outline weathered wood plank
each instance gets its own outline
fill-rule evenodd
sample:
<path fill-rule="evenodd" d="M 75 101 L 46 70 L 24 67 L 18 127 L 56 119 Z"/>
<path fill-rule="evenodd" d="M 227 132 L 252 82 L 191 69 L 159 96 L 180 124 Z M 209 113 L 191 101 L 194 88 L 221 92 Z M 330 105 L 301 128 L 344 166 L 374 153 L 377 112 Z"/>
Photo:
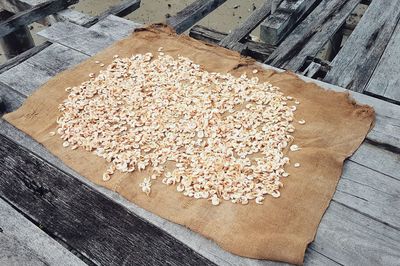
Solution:
<path fill-rule="evenodd" d="M 212 263 L 166 233 L 131 213 L 123 207 L 71 176 L 61 171 L 15 143 L 6 137 L 0 136 L 1 145 L 0 150 L 0 195 L 12 203 L 33 220 L 63 239 L 71 246 L 96 263 L 111 265 L 132 264 L 142 264 L 149 265 L 168 263 L 174 265 L 184 263 L 193 264 L 212 265 Z"/>
<path fill-rule="evenodd" d="M 178 12 L 175 16 L 169 17 L 167 20 L 167 24 L 173 28 L 179 34 L 185 31 L 191 27 L 197 22 L 206 16 L 226 1 L 227 0 L 197 0 L 182 10 Z"/>
<path fill-rule="evenodd" d="M 298 71 L 303 65 L 308 56 L 315 57 L 321 49 L 342 25 L 350 14 L 361 0 L 323 0 L 307 17 L 304 21 L 297 26 L 292 32 L 278 47 L 270 56 L 265 63 L 278 67 L 294 71 Z"/>
<path fill-rule="evenodd" d="M 397 206 L 400 206 L 400 181 L 391 177 L 373 170 L 367 167 L 349 160 L 345 163 L 344 167 L 343 174 L 340 180 L 335 194 L 333 200 L 339 203 L 375 219 L 400 231 L 400 213 Z"/>
<path fill-rule="evenodd" d="M 90 30 L 92 30 L 106 34 L 117 40 L 124 38 L 128 36 L 137 28 L 143 27 L 143 25 L 129 20 L 118 17 L 113 15 L 109 15 L 97 23 L 90 27 Z"/>
<path fill-rule="evenodd" d="M 23 216 L 14 209 L 7 203 L 0 198 L 0 265 L 82 265 L 86 265 L 70 252 Z"/>
<path fill-rule="evenodd" d="M 261 7 L 252 12 L 248 18 L 238 27 L 233 30 L 232 32 L 222 39 L 219 45 L 227 48 L 231 49 L 236 46 L 238 42 L 239 42 L 249 34 L 270 14 L 271 10 L 271 6 L 272 0 L 266 0 Z"/>
<path fill-rule="evenodd" d="M 5 84 L 1 82 L 0 83 L 0 116 L 4 113 L 12 112 L 22 105 L 22 104 L 25 99 L 25 95 L 21 94 Z"/>
<path fill-rule="evenodd" d="M 0 74 L 19 64 L 28 59 L 39 52 L 51 45 L 51 43 L 49 42 L 45 42 L 40 45 L 34 47 L 30 49 L 7 61 L 1 65 L 0 66 Z"/>
<path fill-rule="evenodd" d="M 78 52 L 58 44 L 52 44 L 52 45 L 24 61 L 24 62 L 0 74 L 0 81 L 9 86 L 18 90 L 22 94 L 28 96 L 36 89 L 46 81 L 58 73 L 66 69 L 79 63 L 88 57 Z"/>
<path fill-rule="evenodd" d="M 42 36 L 52 42 L 61 44 L 62 45 L 73 49 L 90 56 L 95 54 L 107 47 L 117 40 L 108 34 L 89 29 L 69 22 L 59 22 L 39 32 L 38 35 Z"/>
<path fill-rule="evenodd" d="M 364 142 L 359 148 L 349 159 L 353 161 L 363 165 L 383 174 L 390 176 L 395 179 L 400 181 L 400 153 L 397 153 L 377 147 L 377 146 L 367 142 Z"/>
<path fill-rule="evenodd" d="M 26 10 L 18 13 L 4 21 L 0 23 L 0 38 L 12 32 L 19 27 L 24 26 L 36 21 L 49 15 L 55 13 L 68 7 L 69 6 L 78 2 L 78 0 L 51 0 Z"/>
<path fill-rule="evenodd" d="M 94 17 L 88 22 L 83 26 L 88 27 L 89 27 L 94 25 L 105 18 L 110 15 L 113 15 L 121 17 L 125 16 L 131 13 L 140 7 L 141 0 L 126 0 L 126 1 L 111 7 L 102 13 L 98 16 Z"/>
<path fill-rule="evenodd" d="M 288 35 L 295 26 L 315 5 L 320 0 L 284 0 L 277 8 L 276 12 L 267 17 L 265 21 L 260 24 L 260 39 L 264 42 L 272 45 L 276 45 L 284 38 Z"/>
<path fill-rule="evenodd" d="M 379 61 L 391 37 L 400 18 L 400 0 L 374 0 L 369 7 L 363 16 L 355 29 L 343 46 L 332 62 L 332 68 L 324 79 L 324 81 L 355 91 L 362 92 L 367 84 Z M 390 71 L 391 66 L 379 70 Z M 390 80 L 390 78 L 385 76 L 384 81 Z M 378 90 L 383 86 L 377 86 Z M 383 75 L 387 72 L 384 72 L 380 75 Z"/>
<path fill-rule="evenodd" d="M 400 55 L 400 24 L 398 23 L 395 31 L 388 45 L 372 75 L 365 89 L 365 92 L 387 99 L 398 104 L 400 103 L 400 79 L 399 75 L 400 69 L 400 64 L 398 59 Z"/>
<path fill-rule="evenodd" d="M 352 210 L 335 202 L 332 201 L 319 226 L 316 237 L 314 242 L 310 244 L 311 248 L 334 260 L 342 265 L 398 265 L 400 258 L 400 233 L 399 231 Z"/>

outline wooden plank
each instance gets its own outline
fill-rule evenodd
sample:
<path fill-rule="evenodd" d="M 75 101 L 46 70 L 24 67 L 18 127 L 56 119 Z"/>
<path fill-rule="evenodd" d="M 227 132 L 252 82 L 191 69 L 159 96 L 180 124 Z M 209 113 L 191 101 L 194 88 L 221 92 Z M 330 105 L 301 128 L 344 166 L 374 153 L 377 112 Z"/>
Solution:
<path fill-rule="evenodd" d="M 52 45 L 31 57 L 20 64 L 0 74 L 0 82 L 4 83 L 12 88 L 17 88 L 20 93 L 27 96 L 31 94 L 37 88 L 56 74 L 66 69 L 79 63 L 88 57 L 78 52 L 57 44 L 52 44 Z"/>
<path fill-rule="evenodd" d="M 333 200 L 345 206 L 346 206 L 398 230 L 400 230 L 400 214 L 397 206 L 400 206 L 400 181 L 389 176 L 373 170 L 367 167 L 349 160 L 345 163 L 343 173 L 336 190 Z"/>
<path fill-rule="evenodd" d="M 332 201 L 319 226 L 315 240 L 310 244 L 310 248 L 315 250 L 334 260 L 342 265 L 398 265 L 400 258 L 400 233 L 399 231 L 352 210 L 335 202 Z"/>
<path fill-rule="evenodd" d="M 97 23 L 90 27 L 90 30 L 94 30 L 94 31 L 102 33 L 112 37 L 113 39 L 118 40 L 126 37 L 133 33 L 136 28 L 144 27 L 142 26 L 144 25 L 129 20 L 118 17 L 113 15 L 109 15 Z"/>
<path fill-rule="evenodd" d="M 315 4 L 321 0 L 284 0 L 277 8 L 276 12 L 271 15 L 267 17 L 265 21 L 261 23 L 260 28 L 260 38 L 262 41 L 272 45 L 276 45 L 291 32 L 296 25 L 315 5 Z"/>
<path fill-rule="evenodd" d="M 0 23 L 0 37 L 6 36 L 8 34 L 12 32 L 19 27 L 28 25 L 32 23 L 51 14 L 55 13 L 68 7 L 69 6 L 78 2 L 78 0 L 51 0 L 26 10 L 18 13 L 4 21 Z"/>
<path fill-rule="evenodd" d="M 344 45 L 332 62 L 332 67 L 325 78 L 324 81 L 355 91 L 362 92 L 367 84 L 379 61 L 391 37 L 400 18 L 400 0 L 374 0 L 364 14 L 357 26 Z M 384 70 L 390 70 L 390 66 Z M 390 77 L 385 77 L 386 81 Z M 382 85 L 377 88 L 381 89 Z"/>
<path fill-rule="evenodd" d="M 377 147 L 377 146 L 367 142 L 364 142 L 359 148 L 349 159 L 353 161 L 363 165 L 376 171 L 386 175 L 390 176 L 395 179 L 400 181 L 400 153 L 398 153 L 387 150 Z"/>
<path fill-rule="evenodd" d="M 360 0 L 322 0 L 322 2 L 308 15 L 306 19 L 295 28 L 292 32 L 278 47 L 265 62 L 276 67 L 297 71 L 302 67 L 307 57 L 315 57 L 317 54 L 342 25 L 353 10 L 359 4 Z"/>
<path fill-rule="evenodd" d="M 173 28 L 179 34 L 185 31 L 191 27 L 197 22 L 203 18 L 222 4 L 227 0 L 196 0 L 191 4 L 187 6 L 187 7 L 180 11 L 174 16 L 167 18 L 167 24 Z"/>
<path fill-rule="evenodd" d="M 131 13 L 140 7 L 141 0 L 128 0 L 114 6 L 112 6 L 104 12 L 99 15 L 99 16 L 94 17 L 83 26 L 88 27 L 89 27 L 94 25 L 105 18 L 110 15 L 113 15 L 121 17 L 125 16 Z"/>
<path fill-rule="evenodd" d="M 262 6 L 251 13 L 251 14 L 240 26 L 236 28 L 222 40 L 218 45 L 231 49 L 236 46 L 238 42 L 239 42 L 249 34 L 270 14 L 271 8 L 271 0 L 269 0 L 264 2 Z"/>
<path fill-rule="evenodd" d="M 6 137 L 0 136 L 1 145 L 0 150 L 0 195 L 5 198 L 21 210 L 31 219 L 64 240 L 71 246 L 96 263 L 109 265 L 134 264 L 161 264 L 167 261 L 171 264 L 177 264 L 184 263 L 191 264 L 214 265 L 212 263 L 166 233 L 158 228 L 141 219 L 136 215 L 129 212 L 123 207 L 71 176 L 65 173 L 24 149 Z"/>
<path fill-rule="evenodd" d="M 32 223 L 21 214 L 14 209 L 7 203 L 0 198 L 0 228 L 0 265 L 83 265 L 85 264 L 65 248 Z"/>
<path fill-rule="evenodd" d="M 61 44 L 62 45 L 71 48 L 87 55 L 91 56 L 97 53 L 110 45 L 117 40 L 108 34 L 93 30 L 68 22 L 58 22 L 50 27 L 43 30 L 37 34 L 47 39 L 52 42 Z"/>
<path fill-rule="evenodd" d="M 30 49 L 7 61 L 1 65 L 0 66 L 0 74 L 21 63 L 28 59 L 39 52 L 51 45 L 51 43 L 49 42 L 45 42 L 40 45 L 34 47 Z"/>
<path fill-rule="evenodd" d="M 388 45 L 372 75 L 365 89 L 365 92 L 378 96 L 391 101 L 398 104 L 400 103 L 400 78 L 398 74 L 400 70 L 400 64 L 398 59 L 400 55 L 400 24 L 398 23 L 395 31 Z"/>
<path fill-rule="evenodd" d="M 1 82 L 0 83 L 0 116 L 5 113 L 11 112 L 15 110 L 22 105 L 22 104 L 25 99 L 25 95 L 21 94 L 5 84 Z"/>

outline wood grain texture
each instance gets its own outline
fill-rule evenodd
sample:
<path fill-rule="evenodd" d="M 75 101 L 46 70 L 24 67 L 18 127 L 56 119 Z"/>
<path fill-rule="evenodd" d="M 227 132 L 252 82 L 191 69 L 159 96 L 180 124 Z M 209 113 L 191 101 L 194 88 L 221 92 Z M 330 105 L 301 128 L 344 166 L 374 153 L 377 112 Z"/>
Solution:
<path fill-rule="evenodd" d="M 7 203 L 0 198 L 0 252 L 0 265 L 82 265 L 86 265 L 65 248 L 18 212 Z"/>
<path fill-rule="evenodd" d="M 317 54 L 342 25 L 353 10 L 359 4 L 360 0 L 322 0 L 322 2 L 308 15 L 306 19 L 295 28 L 291 33 L 278 47 L 270 56 L 265 63 L 278 67 L 294 71 L 298 71 L 303 65 L 307 57 L 315 57 Z"/>
<path fill-rule="evenodd" d="M 397 265 L 400 260 L 400 232 L 380 222 L 373 220 L 366 216 L 354 211 L 353 210 L 335 202 L 332 201 L 320 224 L 314 242 L 310 244 L 310 247 L 342 265 Z"/>
<path fill-rule="evenodd" d="M 284 0 L 277 8 L 277 10 L 263 21 L 260 26 L 260 39 L 264 42 L 273 45 L 277 45 L 281 40 L 285 38 L 302 18 L 312 9 L 319 0 Z"/>
<path fill-rule="evenodd" d="M 28 9 L 24 11 L 18 13 L 4 21 L 0 23 L 0 38 L 14 31 L 17 27 L 25 26 L 56 12 L 63 10 L 69 6 L 78 2 L 78 0 L 51 0 Z"/>
<path fill-rule="evenodd" d="M 150 265 L 166 263 L 170 265 L 178 265 L 184 263 L 195 265 L 213 265 L 212 263 L 166 233 L 158 228 L 141 219 L 124 208 L 93 189 L 44 161 L 35 155 L 19 146 L 14 142 L 4 136 L 0 136 L 1 145 L 0 150 L 0 195 L 22 210 L 33 220 L 62 238 L 70 245 L 96 263 L 111 265 L 132 264 Z"/>
<path fill-rule="evenodd" d="M 79 63 L 88 57 L 78 52 L 58 44 L 53 44 L 26 60 L 20 64 L 0 74 L 0 81 L 9 86 L 18 90 L 18 92 L 26 96 L 30 95 L 31 93 L 46 81 L 58 73 Z"/>
<path fill-rule="evenodd" d="M 66 21 L 74 23 L 82 26 L 88 24 L 91 20 L 92 22 L 93 17 L 90 16 L 81 12 L 68 8 L 61 11 L 60 11 L 53 15 L 56 21 L 58 22 L 62 21 Z"/>
<path fill-rule="evenodd" d="M 237 45 L 237 43 L 241 41 L 249 34 L 269 15 L 271 11 L 271 6 L 272 0 L 266 0 L 261 7 L 252 12 L 248 18 L 240 25 L 236 28 L 229 34 L 220 41 L 219 45 L 229 49 L 231 49 Z"/>
<path fill-rule="evenodd" d="M 58 43 L 62 45 L 73 49 L 90 56 L 95 54 L 107 47 L 116 41 L 116 40 L 107 34 L 92 30 L 86 28 L 69 22 L 59 22 L 39 32 L 38 35 L 39 35 L 54 43 Z"/>
<path fill-rule="evenodd" d="M 378 96 L 398 104 L 400 104 L 400 76 L 399 78 L 400 66 L 399 60 L 400 52 L 400 23 L 398 23 L 389 43 L 386 48 L 367 85 L 365 88 L 365 92 Z"/>
<path fill-rule="evenodd" d="M 324 80 L 324 81 L 355 91 L 362 92 L 367 84 L 388 44 L 391 37 L 400 18 L 400 0 L 374 0 L 369 7 L 354 30 L 332 62 L 330 70 Z M 390 72 L 391 66 L 379 70 Z M 386 87 L 377 85 L 378 90 Z M 390 77 L 385 76 L 384 80 L 390 80 Z M 381 72 L 381 78 L 387 72 Z M 389 52 L 388 56 L 395 56 Z"/>
<path fill-rule="evenodd" d="M 166 22 L 170 26 L 179 34 L 185 31 L 191 27 L 197 22 L 203 18 L 222 4 L 227 0 L 195 0 L 194 2 L 182 10 L 178 12 L 175 16 L 169 17 Z"/>

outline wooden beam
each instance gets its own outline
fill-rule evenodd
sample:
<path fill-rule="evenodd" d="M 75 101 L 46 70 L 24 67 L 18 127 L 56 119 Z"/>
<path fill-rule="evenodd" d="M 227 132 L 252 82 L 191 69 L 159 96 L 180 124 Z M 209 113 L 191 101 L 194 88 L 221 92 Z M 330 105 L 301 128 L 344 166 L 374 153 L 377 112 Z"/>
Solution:
<path fill-rule="evenodd" d="M 394 32 L 400 18 L 400 0 L 374 0 L 364 14 L 353 32 L 344 44 L 342 48 L 332 62 L 332 68 L 325 78 L 325 81 L 354 91 L 363 92 L 387 46 Z M 389 77 L 383 77 L 386 83 Z M 384 70 L 389 70 L 392 66 Z"/>
<path fill-rule="evenodd" d="M 166 22 L 170 26 L 179 34 L 185 31 L 191 27 L 197 22 L 206 16 L 226 1 L 227 0 L 197 0 L 182 10 L 178 12 L 175 16 L 169 17 Z"/>
<path fill-rule="evenodd" d="M 297 71 L 303 66 L 304 62 L 308 56 L 315 57 L 317 54 L 342 25 L 357 5 L 359 4 L 360 0 L 324 0 L 306 17 L 279 46 L 274 52 L 266 61 L 266 63 L 277 67 Z"/>
<path fill-rule="evenodd" d="M 167 261 L 171 264 L 215 265 L 165 232 L 140 218 L 123 207 L 66 173 L 53 166 L 17 144 L 5 136 L 0 135 L 1 146 L 0 151 L 0 196 L 13 204 L 33 221 L 52 234 L 56 235 L 63 239 L 72 247 L 81 253 L 86 255 L 90 261 L 107 265 L 128 265 L 137 264 L 160 265 Z"/>
<path fill-rule="evenodd" d="M 250 16 L 238 27 L 235 29 L 218 44 L 226 48 L 231 49 L 236 46 L 238 42 L 239 42 L 249 34 L 270 14 L 271 8 L 271 0 L 267 0 L 261 7 L 252 12 Z"/>
<path fill-rule="evenodd" d="M 260 26 L 260 39 L 265 42 L 274 45 L 276 45 L 290 33 L 299 21 L 303 19 L 305 15 L 309 13 L 321 0 L 284 0 L 277 8 L 276 12 L 270 15 Z"/>
<path fill-rule="evenodd" d="M 77 3 L 79 0 L 52 0 L 41 4 L 34 7 L 18 13 L 4 21 L 0 23 L 0 38 L 5 36 L 10 33 L 14 31 L 21 26 L 25 26 L 40 19 L 64 9 L 73 4 Z"/>

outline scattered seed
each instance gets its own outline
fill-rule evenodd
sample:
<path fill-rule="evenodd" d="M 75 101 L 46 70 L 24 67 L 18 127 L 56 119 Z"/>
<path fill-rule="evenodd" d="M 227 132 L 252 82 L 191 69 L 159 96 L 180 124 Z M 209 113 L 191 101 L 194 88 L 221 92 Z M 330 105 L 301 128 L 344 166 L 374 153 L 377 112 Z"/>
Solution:
<path fill-rule="evenodd" d="M 49 132 L 50 137 L 51 136 L 55 136 L 56 134 L 56 132 L 52 131 L 53 132 Z"/>
<path fill-rule="evenodd" d="M 95 61 L 95 64 L 99 64 L 101 62 L 99 61 Z"/>
<path fill-rule="evenodd" d="M 290 148 L 291 151 L 297 151 L 301 149 L 301 148 L 298 147 L 298 145 L 291 145 Z"/>
<path fill-rule="evenodd" d="M 63 142 L 63 147 L 68 147 L 69 146 L 69 142 L 68 141 L 64 141 L 66 142 Z"/>
<path fill-rule="evenodd" d="M 305 120 L 299 120 L 298 123 L 302 125 L 304 125 L 306 123 Z"/>
<path fill-rule="evenodd" d="M 111 176 L 109 174 L 105 173 L 104 173 L 102 177 L 102 180 L 105 181 L 105 182 L 110 180 L 111 178 Z"/>
<path fill-rule="evenodd" d="M 106 64 L 102 63 L 101 62 L 100 67 L 104 67 L 105 65 Z"/>
<path fill-rule="evenodd" d="M 258 71 L 259 70 L 255 69 L 251 72 L 254 74 L 258 73 Z"/>
<path fill-rule="evenodd" d="M 295 163 L 294 166 L 296 168 L 300 167 L 300 163 Z"/>

